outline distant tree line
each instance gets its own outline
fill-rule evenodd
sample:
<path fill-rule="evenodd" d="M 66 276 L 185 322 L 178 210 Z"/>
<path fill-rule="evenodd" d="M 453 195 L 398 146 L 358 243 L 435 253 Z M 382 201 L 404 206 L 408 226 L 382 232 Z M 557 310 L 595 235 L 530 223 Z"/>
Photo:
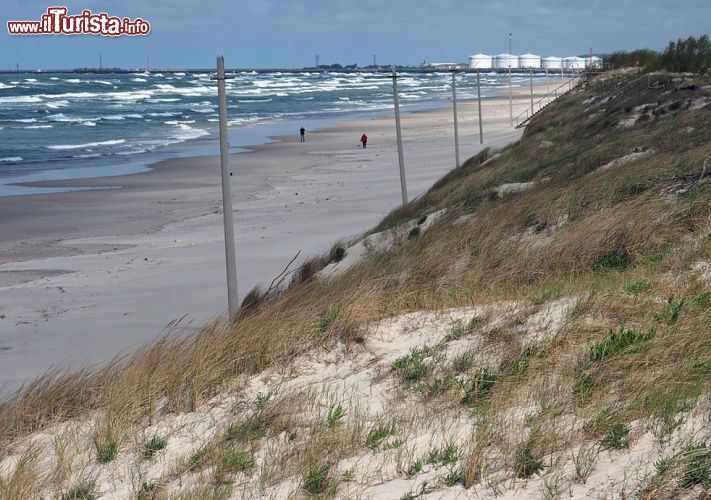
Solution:
<path fill-rule="evenodd" d="M 693 37 L 670 42 L 665 50 L 661 52 L 648 49 L 639 49 L 631 52 L 623 51 L 616 52 L 606 57 L 605 62 L 615 68 L 626 67 L 640 67 L 646 70 L 665 70 L 673 72 L 707 73 L 711 71 L 711 40 L 708 35 L 703 35 L 697 38 Z"/>

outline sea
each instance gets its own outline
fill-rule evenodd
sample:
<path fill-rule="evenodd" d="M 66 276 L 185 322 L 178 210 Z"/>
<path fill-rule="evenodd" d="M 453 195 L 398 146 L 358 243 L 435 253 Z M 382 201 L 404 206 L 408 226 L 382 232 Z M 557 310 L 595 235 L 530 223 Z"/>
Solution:
<path fill-rule="evenodd" d="M 68 187 L 40 187 L 24 184 L 39 181 L 113 176 L 145 171 L 155 162 L 169 157 L 211 154 L 218 154 L 218 118 L 216 81 L 210 72 L 179 72 L 91 73 L 0 73 L 0 196 L 37 194 L 80 189 Z M 270 72 L 238 71 L 228 73 L 227 94 L 230 146 L 234 150 L 270 141 L 272 136 L 297 133 L 303 125 L 309 132 L 346 118 L 380 114 L 393 108 L 392 81 L 388 73 L 292 72 Z M 409 73 L 405 72 L 398 79 L 401 103 L 405 112 L 443 104 L 451 99 L 451 73 Z M 482 90 L 485 97 L 508 85 L 508 76 L 491 73 L 482 75 Z M 458 77 L 458 98 L 471 100 L 476 94 L 476 75 L 461 73 Z M 528 75 L 514 75 L 513 86 L 528 85 Z"/>

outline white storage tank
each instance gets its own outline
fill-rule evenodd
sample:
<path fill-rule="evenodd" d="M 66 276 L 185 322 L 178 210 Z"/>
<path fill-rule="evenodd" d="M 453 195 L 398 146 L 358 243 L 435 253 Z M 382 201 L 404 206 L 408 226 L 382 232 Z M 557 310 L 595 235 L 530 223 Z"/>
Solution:
<path fill-rule="evenodd" d="M 554 56 L 550 56 L 542 59 L 542 67 L 545 69 L 554 70 L 558 70 L 563 69 L 563 58 Z"/>
<path fill-rule="evenodd" d="M 493 57 L 488 55 L 483 54 L 479 53 L 481 54 L 476 54 L 469 57 L 469 68 L 474 69 L 478 69 L 489 70 L 493 68 Z"/>
<path fill-rule="evenodd" d="M 531 54 L 524 54 L 519 56 L 519 60 L 518 62 L 519 68 L 526 69 L 537 69 L 541 68 L 541 57 L 537 55 Z"/>
<path fill-rule="evenodd" d="M 493 57 L 493 69 L 518 69 L 518 57 L 514 55 L 510 54 L 500 54 Z"/>
<path fill-rule="evenodd" d="M 574 70 L 580 70 L 585 69 L 585 59 L 581 57 L 575 56 L 570 56 L 572 57 L 567 57 L 563 59 L 563 64 L 565 69 Z"/>

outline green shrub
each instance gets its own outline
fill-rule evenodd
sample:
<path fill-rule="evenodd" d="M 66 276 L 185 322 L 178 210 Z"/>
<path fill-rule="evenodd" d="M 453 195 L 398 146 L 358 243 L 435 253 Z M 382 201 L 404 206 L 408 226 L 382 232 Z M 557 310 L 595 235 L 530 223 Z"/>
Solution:
<path fill-rule="evenodd" d="M 651 288 L 651 285 L 647 281 L 643 280 L 628 283 L 625 288 L 625 291 L 629 294 L 634 295 L 645 292 Z"/>
<path fill-rule="evenodd" d="M 600 257 L 595 263 L 593 267 L 597 270 L 607 270 L 621 268 L 625 268 L 629 266 L 631 262 L 631 258 L 629 254 L 626 250 L 621 250 L 617 251 L 611 252 Z"/>
<path fill-rule="evenodd" d="M 114 440 L 104 444 L 96 444 L 97 452 L 97 460 L 101 463 L 108 463 L 114 460 L 118 452 L 118 445 Z"/>
<path fill-rule="evenodd" d="M 458 484 L 465 485 L 465 474 L 462 468 L 451 469 L 448 474 L 442 477 L 442 483 L 448 487 L 452 487 Z"/>
<path fill-rule="evenodd" d="M 542 459 L 534 454 L 532 439 L 525 442 L 520 444 L 516 449 L 515 456 L 515 476 L 518 478 L 528 478 L 543 469 L 543 463 Z"/>
<path fill-rule="evenodd" d="M 154 436 L 154 437 L 144 444 L 143 457 L 145 459 L 149 459 L 153 457 L 155 453 L 165 448 L 167 444 L 167 440 L 158 436 Z"/>
<path fill-rule="evenodd" d="M 456 446 L 452 444 L 448 444 L 447 446 L 438 449 L 430 450 L 427 457 L 427 463 L 439 466 L 451 465 L 456 463 L 460 458 L 460 453 Z"/>
<path fill-rule="evenodd" d="M 248 470 L 254 467 L 255 463 L 253 456 L 249 453 L 240 451 L 230 448 L 226 452 L 223 458 L 223 465 L 229 472 L 239 472 Z"/>
<path fill-rule="evenodd" d="M 630 429 L 628 425 L 619 423 L 612 426 L 607 433 L 605 437 L 601 440 L 601 444 L 606 448 L 611 449 L 620 449 L 628 447 L 629 443 L 629 437 Z"/>
<path fill-rule="evenodd" d="M 431 364 L 426 361 L 427 355 L 424 349 L 417 348 L 413 348 L 408 355 L 396 359 L 392 368 L 396 375 L 403 381 L 409 384 L 421 381 L 431 370 Z"/>
<path fill-rule="evenodd" d="M 470 379 L 462 384 L 465 394 L 461 401 L 464 405 L 472 405 L 484 399 L 493 388 L 497 379 L 497 374 L 487 367 L 483 367 L 478 370 Z"/>
<path fill-rule="evenodd" d="M 666 305 L 663 310 L 656 314 L 655 313 L 655 318 L 657 321 L 666 323 L 667 325 L 671 325 L 675 324 L 678 320 L 679 316 L 684 305 L 684 299 L 682 299 L 675 301 L 673 297 L 669 297 Z"/>
<path fill-rule="evenodd" d="M 327 427 L 332 428 L 339 424 L 342 419 L 346 415 L 346 411 L 341 405 L 330 406 L 327 417 Z"/>
<path fill-rule="evenodd" d="M 391 436 L 395 435 L 395 427 L 393 423 L 389 425 L 382 425 L 372 430 L 368 435 L 366 439 L 366 444 L 371 450 L 375 450 L 379 449 L 384 440 Z"/>
<path fill-rule="evenodd" d="M 96 498 L 95 487 L 95 482 L 83 482 L 76 485 L 63 494 L 61 496 L 61 500 L 93 500 Z"/>
<path fill-rule="evenodd" d="M 408 236 L 408 240 L 413 240 L 419 237 L 421 233 L 421 230 L 419 226 L 415 227 L 409 231 Z"/>
<path fill-rule="evenodd" d="M 317 495 L 325 493 L 329 487 L 330 482 L 329 479 L 331 468 L 331 464 L 322 464 L 324 465 L 311 466 L 306 472 L 303 477 L 302 488 L 308 493 L 312 495 Z"/>
<path fill-rule="evenodd" d="M 653 338 L 655 334 L 654 330 L 643 332 L 633 329 L 627 329 L 620 327 L 618 331 L 610 330 L 607 338 L 592 345 L 590 349 L 590 357 L 591 361 L 598 361 L 618 355 L 632 346 L 645 342 Z"/>
<path fill-rule="evenodd" d="M 258 415 L 254 415 L 247 420 L 239 424 L 230 424 L 225 434 L 225 439 L 229 441 L 242 440 L 247 440 L 251 441 L 261 439 L 265 433 Z"/>

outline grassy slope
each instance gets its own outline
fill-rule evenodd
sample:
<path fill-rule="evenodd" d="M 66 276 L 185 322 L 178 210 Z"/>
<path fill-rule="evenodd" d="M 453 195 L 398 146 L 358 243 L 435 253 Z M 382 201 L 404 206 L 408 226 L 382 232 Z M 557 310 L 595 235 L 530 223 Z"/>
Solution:
<path fill-rule="evenodd" d="M 661 421 L 673 427 L 675 416 L 707 397 L 711 372 L 711 291 L 693 267 L 711 260 L 709 237 L 711 157 L 711 106 L 700 107 L 703 98 L 711 100 L 710 80 L 657 74 L 650 79 L 611 73 L 558 100 L 529 124 L 522 140 L 485 163 L 487 151 L 440 180 L 427 194 L 387 216 L 376 230 L 382 230 L 446 207 L 447 213 L 427 231 L 390 252 L 374 254 L 342 277 L 326 283 L 311 279 L 313 269 L 324 264 L 317 259 L 298 274 L 286 292 L 264 298 L 230 326 L 220 319 L 189 340 L 167 337 L 135 354 L 95 370 L 53 375 L 37 381 L 0 407 L 0 459 L 15 438 L 98 408 L 97 442 L 123 442 L 131 426 L 151 424 L 157 413 L 191 411 L 229 384 L 236 375 L 254 373 L 319 345 L 333 346 L 337 342 L 362 344 L 365 325 L 395 314 L 518 299 L 533 307 L 561 297 L 578 297 L 578 303 L 565 328 L 553 339 L 527 346 L 515 334 L 516 324 L 503 325 L 487 342 L 495 346 L 504 361 L 490 369 L 498 375 L 473 410 L 483 418 L 473 437 L 477 444 L 462 464 L 467 486 L 480 482 L 487 454 L 509 454 L 511 475 L 518 473 L 522 461 L 533 461 L 585 439 L 604 440 L 633 421 Z M 516 404 L 518 394 L 538 392 L 541 384 L 555 387 L 554 396 L 532 420 L 526 442 L 507 446 L 495 423 L 499 412 Z M 574 415 L 590 423 L 555 440 L 550 437 L 562 415 Z M 536 182 L 529 190 L 499 197 L 493 189 L 503 183 Z M 599 167 L 636 151 L 647 152 L 607 170 L 593 173 Z M 438 402 L 458 404 L 462 396 L 444 389 Z M 626 129 L 619 124 L 635 116 L 640 117 Z M 672 479 L 667 477 L 650 492 Z"/>

